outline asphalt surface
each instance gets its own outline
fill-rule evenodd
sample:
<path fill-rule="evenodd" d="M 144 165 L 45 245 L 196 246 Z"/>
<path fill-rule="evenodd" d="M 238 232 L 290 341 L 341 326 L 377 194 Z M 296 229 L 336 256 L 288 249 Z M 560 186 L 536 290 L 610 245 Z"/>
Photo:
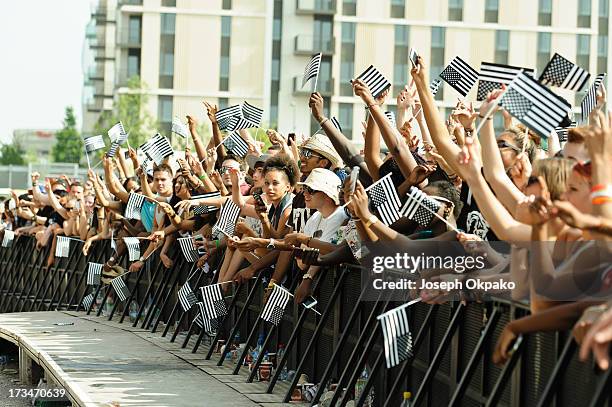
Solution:
<path fill-rule="evenodd" d="M 31 406 L 31 398 L 15 397 L 11 397 L 11 389 L 14 396 L 18 393 L 14 390 L 16 389 L 24 388 L 19 381 L 18 366 L 16 362 L 9 362 L 8 364 L 0 367 L 0 404 L 4 407 L 22 407 Z"/>

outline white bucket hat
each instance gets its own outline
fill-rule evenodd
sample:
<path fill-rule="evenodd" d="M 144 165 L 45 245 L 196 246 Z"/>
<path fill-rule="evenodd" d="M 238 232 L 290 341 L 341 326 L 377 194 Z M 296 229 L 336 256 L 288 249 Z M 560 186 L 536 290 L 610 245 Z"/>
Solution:
<path fill-rule="evenodd" d="M 335 173 L 327 169 L 319 168 L 314 168 L 304 182 L 298 182 L 298 185 L 302 185 L 310 187 L 313 191 L 319 191 L 324 193 L 334 201 L 336 205 L 339 205 L 339 190 L 341 186 L 341 181 Z"/>

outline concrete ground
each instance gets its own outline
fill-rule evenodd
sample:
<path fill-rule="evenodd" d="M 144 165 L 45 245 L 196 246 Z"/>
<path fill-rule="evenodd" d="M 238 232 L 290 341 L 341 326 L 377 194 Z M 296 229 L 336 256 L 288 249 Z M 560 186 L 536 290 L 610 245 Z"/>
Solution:
<path fill-rule="evenodd" d="M 191 349 L 180 349 L 181 339 L 171 344 L 168 338 L 161 338 L 160 334 L 134 328 L 128 323 L 121 324 L 98 317 L 72 312 L 34 312 L 24 313 L 0 314 L 0 337 L 10 340 L 27 349 L 31 357 L 53 375 L 56 381 L 83 405 L 100 406 L 115 402 L 120 406 L 145 406 L 149 407 L 166 406 L 230 406 L 235 407 L 263 405 L 268 407 L 278 405 L 286 388 L 282 383 L 275 390 L 275 394 L 265 394 L 265 383 L 245 383 L 246 368 L 241 369 L 240 375 L 231 375 L 227 366 L 217 367 L 216 360 L 205 361 L 202 349 L 196 354 L 191 354 Z"/>

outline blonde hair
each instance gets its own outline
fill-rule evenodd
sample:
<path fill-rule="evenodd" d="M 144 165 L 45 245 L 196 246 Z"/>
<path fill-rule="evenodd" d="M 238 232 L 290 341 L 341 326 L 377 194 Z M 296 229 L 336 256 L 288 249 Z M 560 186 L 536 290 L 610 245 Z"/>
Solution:
<path fill-rule="evenodd" d="M 538 160 L 533 163 L 533 175 L 538 176 L 542 176 L 546 182 L 552 200 L 559 200 L 567 188 L 567 183 L 572 171 L 573 166 L 575 162 L 573 160 L 559 157 L 553 157 Z"/>

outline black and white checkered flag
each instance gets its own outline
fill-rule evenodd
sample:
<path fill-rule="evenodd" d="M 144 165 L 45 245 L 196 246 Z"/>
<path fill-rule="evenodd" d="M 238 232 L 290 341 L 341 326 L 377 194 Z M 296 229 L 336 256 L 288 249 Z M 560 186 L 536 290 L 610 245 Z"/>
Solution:
<path fill-rule="evenodd" d="M 189 236 L 189 237 L 177 238 L 183 254 L 187 262 L 197 262 L 200 256 L 197 248 L 193 240 L 193 237 Z"/>
<path fill-rule="evenodd" d="M 227 199 L 221 208 L 217 221 L 213 227 L 213 237 L 218 237 L 219 233 L 223 233 L 221 231 L 230 236 L 234 235 L 235 227 L 236 223 L 240 214 L 241 209 L 230 199 Z"/>
<path fill-rule="evenodd" d="M 2 243 L 2 247 L 8 248 L 12 246 L 12 242 L 13 242 L 15 234 L 13 231 L 5 229 L 3 238 Z"/>
<path fill-rule="evenodd" d="M 101 276 L 103 265 L 104 264 L 99 263 L 89 262 L 88 265 L 87 281 L 87 285 L 100 285 L 101 280 Z"/>
<path fill-rule="evenodd" d="M 380 320 L 384 341 L 384 349 L 387 368 L 392 368 L 413 355 L 412 348 L 413 346 L 411 333 L 409 328 L 407 310 L 405 304 L 376 317 Z"/>
<path fill-rule="evenodd" d="M 193 322 L 199 327 L 208 333 L 212 332 L 218 328 L 218 324 L 217 320 L 213 319 L 212 320 L 207 318 L 204 310 L 204 306 L 202 302 L 197 302 L 199 312 Z"/>
<path fill-rule="evenodd" d="M 141 194 L 130 192 L 128 197 L 128 201 L 124 213 L 124 217 L 127 219 L 132 219 L 141 220 L 141 211 L 145 200 L 145 196 Z"/>
<path fill-rule="evenodd" d="M 111 280 L 111 284 L 116 293 L 118 298 L 120 301 L 124 301 L 130 296 L 130 292 L 128 288 L 122 278 L 122 276 L 119 276 Z"/>
<path fill-rule="evenodd" d="M 602 84 L 605 78 L 606 73 L 598 74 L 592 84 L 589 88 L 584 98 L 581 103 L 582 121 L 585 125 L 587 123 L 589 114 L 591 113 L 596 106 L 597 91 Z"/>
<path fill-rule="evenodd" d="M 227 315 L 227 310 L 222 291 L 221 284 L 213 284 L 201 287 L 200 289 L 205 312 L 208 319 L 213 319 L 222 317 Z"/>
<path fill-rule="evenodd" d="M 219 210 L 219 208 L 215 206 L 211 205 L 197 205 L 190 208 L 194 215 L 200 215 L 212 212 Z M 190 199 L 195 200 L 205 198 L 215 198 L 221 196 L 219 190 L 214 192 L 206 193 L 201 195 L 193 196 Z"/>
<path fill-rule="evenodd" d="M 314 54 L 311 59 L 304 69 L 304 73 L 302 83 L 302 88 L 310 79 L 318 77 L 321 65 L 322 53 Z"/>
<path fill-rule="evenodd" d="M 459 57 L 457 55 L 451 62 L 441 73 L 440 77 L 464 97 L 467 95 L 475 84 L 478 78 L 478 72 Z"/>
<path fill-rule="evenodd" d="M 168 139 L 160 134 L 156 134 L 155 136 L 145 143 L 140 147 L 143 152 L 147 155 L 158 165 L 162 163 L 164 159 L 174 153 L 171 145 Z"/>
<path fill-rule="evenodd" d="M 393 128 L 396 128 L 397 126 L 395 115 L 392 111 L 385 111 L 384 113 L 387 118 L 391 124 Z"/>
<path fill-rule="evenodd" d="M 529 68 L 524 68 L 501 64 L 482 62 L 480 72 L 478 77 L 479 81 L 477 95 L 477 100 L 480 101 L 485 100 L 490 92 L 497 89 L 501 89 L 503 85 L 508 85 L 522 70 L 528 75 L 533 77 L 534 70 Z"/>
<path fill-rule="evenodd" d="M 275 284 L 271 294 L 261 314 L 261 319 L 271 323 L 276 326 L 280 323 L 286 307 L 292 296 L 289 291 L 280 286 Z"/>
<path fill-rule="evenodd" d="M 560 143 L 561 142 L 567 142 L 568 138 L 568 132 L 570 128 L 575 128 L 577 124 L 574 120 L 568 127 L 557 127 L 554 129 L 557 134 Z"/>
<path fill-rule="evenodd" d="M 557 53 L 555 53 L 542 72 L 542 73 L 538 81 L 545 85 L 554 86 L 575 91 L 580 91 L 586 84 L 590 77 L 590 73 Z"/>
<path fill-rule="evenodd" d="M 140 256 L 141 256 L 140 251 L 140 240 L 136 237 L 124 237 L 123 239 L 128 251 L 128 257 L 129 261 L 133 262 L 134 261 L 139 260 Z"/>
<path fill-rule="evenodd" d="M 219 129 L 222 130 L 226 130 L 230 124 L 230 120 L 234 117 L 241 117 L 242 113 L 241 105 L 234 105 L 229 107 L 219 110 L 215 115 Z"/>
<path fill-rule="evenodd" d="M 255 127 L 260 127 L 263 116 L 263 109 L 257 107 L 252 105 L 245 101 L 244 100 L 242 108 L 242 117 L 255 125 Z"/>
<path fill-rule="evenodd" d="M 91 136 L 84 139 L 84 143 L 85 147 L 87 153 L 90 153 L 105 148 L 105 143 L 102 135 L 99 135 L 95 136 Z"/>
<path fill-rule="evenodd" d="M 391 172 L 367 188 L 365 190 L 372 205 L 378 212 L 381 220 L 387 226 L 392 224 L 400 218 L 399 210 L 401 203 L 391 178 Z"/>
<path fill-rule="evenodd" d="M 378 98 L 384 91 L 391 87 L 391 83 L 371 64 L 363 73 L 359 75 L 356 79 L 361 79 L 368 87 L 372 94 L 374 98 Z"/>
<path fill-rule="evenodd" d="M 191 309 L 191 307 L 197 303 L 197 298 L 195 294 L 191 288 L 188 282 L 187 282 L 179 289 L 178 293 L 179 301 L 184 311 L 186 312 Z"/>
<path fill-rule="evenodd" d="M 93 303 L 94 297 L 93 293 L 91 293 L 84 297 L 83 298 L 81 304 L 85 310 L 89 310 L 91 307 Z"/>
<path fill-rule="evenodd" d="M 435 96 L 443 84 L 442 80 L 438 79 L 433 79 L 430 85 L 430 89 L 433 95 L 434 96 Z"/>
<path fill-rule="evenodd" d="M 408 198 L 401 211 L 402 216 L 415 221 L 422 226 L 428 226 L 437 212 L 440 208 L 441 204 L 417 188 L 411 187 L 408 194 L 407 193 Z"/>
<path fill-rule="evenodd" d="M 120 121 L 110 128 L 107 133 L 112 143 L 117 142 L 119 145 L 124 144 L 127 139 L 127 134 L 121 121 Z"/>
<path fill-rule="evenodd" d="M 530 129 L 534 130 L 542 137 L 548 138 L 551 132 L 557 127 L 564 127 L 570 124 L 568 116 L 568 112 L 571 108 L 568 102 L 561 98 L 549 89 L 524 73 L 519 73 L 513 81 L 508 86 L 507 90 L 499 101 L 499 105 L 505 109 L 513 116 Z"/>
<path fill-rule="evenodd" d="M 56 246 L 55 257 L 67 257 L 69 256 L 70 248 L 70 240 L 68 237 L 64 236 L 58 236 L 60 235 L 56 236 Z"/>
<path fill-rule="evenodd" d="M 180 136 L 185 139 L 190 137 L 190 133 L 187 127 L 178 117 L 174 117 L 172 121 L 171 130 L 174 133 Z"/>
<path fill-rule="evenodd" d="M 244 158 L 247 153 L 249 148 L 249 144 L 236 132 L 232 132 L 231 134 L 224 139 L 222 143 L 228 151 L 237 156 Z"/>

